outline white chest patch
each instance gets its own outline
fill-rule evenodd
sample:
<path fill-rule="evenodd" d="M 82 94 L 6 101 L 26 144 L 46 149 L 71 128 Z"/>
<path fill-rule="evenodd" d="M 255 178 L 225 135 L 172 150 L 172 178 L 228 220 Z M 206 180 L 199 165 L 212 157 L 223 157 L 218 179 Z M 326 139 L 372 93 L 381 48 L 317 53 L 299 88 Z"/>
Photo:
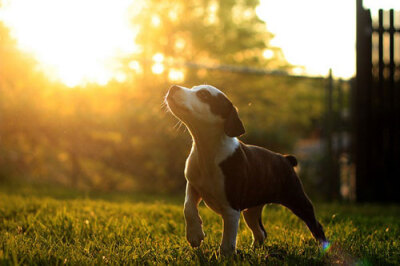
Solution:
<path fill-rule="evenodd" d="M 223 161 L 233 154 L 238 147 L 239 146 L 239 142 L 237 138 L 236 137 L 234 138 L 227 137 L 221 141 L 223 142 L 222 144 L 217 152 L 215 159 L 215 161 L 217 164 L 218 165 Z"/>
<path fill-rule="evenodd" d="M 207 205 L 217 213 L 222 213 L 225 208 L 231 208 L 226 197 L 224 184 L 225 178 L 219 164 L 234 153 L 239 144 L 238 138 L 228 138 L 223 139 L 223 145 L 220 145 L 218 151 L 217 149 L 214 158 L 207 158 L 206 162 L 201 160 L 197 150 L 193 148 L 186 162 L 185 173 L 186 178 L 201 196 Z"/>

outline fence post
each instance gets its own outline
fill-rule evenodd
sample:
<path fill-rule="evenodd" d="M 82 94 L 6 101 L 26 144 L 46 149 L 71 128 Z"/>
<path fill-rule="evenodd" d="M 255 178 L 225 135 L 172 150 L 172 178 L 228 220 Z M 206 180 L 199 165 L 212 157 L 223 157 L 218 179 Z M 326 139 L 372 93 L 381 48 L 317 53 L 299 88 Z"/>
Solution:
<path fill-rule="evenodd" d="M 343 96 L 343 80 L 339 79 L 337 88 L 338 92 L 338 97 L 337 99 L 338 103 L 337 108 L 338 106 L 337 114 L 338 116 L 336 121 L 338 122 L 336 124 L 337 128 L 337 157 L 336 155 L 337 160 L 340 160 L 340 157 L 344 150 L 343 135 L 344 128 L 343 119 L 343 111 L 344 107 Z"/>
<path fill-rule="evenodd" d="M 333 94 L 333 80 L 332 69 L 330 69 L 326 89 L 326 104 L 325 127 L 325 132 L 326 166 L 326 175 L 328 182 L 328 195 L 331 200 L 339 200 L 339 185 L 340 185 L 338 172 L 338 166 L 335 154 L 333 136 L 335 120 L 334 116 L 333 103 L 334 99 Z"/>
<path fill-rule="evenodd" d="M 357 55 L 356 62 L 357 68 L 354 98 L 354 131 L 353 135 L 354 157 L 356 164 L 356 196 L 358 201 L 367 201 L 373 198 L 374 190 L 370 173 L 371 167 L 370 153 L 372 144 L 371 141 L 371 134 L 370 130 L 371 124 L 371 101 L 372 79 L 372 26 L 371 15 L 369 11 L 364 9 L 362 0 L 357 0 Z"/>

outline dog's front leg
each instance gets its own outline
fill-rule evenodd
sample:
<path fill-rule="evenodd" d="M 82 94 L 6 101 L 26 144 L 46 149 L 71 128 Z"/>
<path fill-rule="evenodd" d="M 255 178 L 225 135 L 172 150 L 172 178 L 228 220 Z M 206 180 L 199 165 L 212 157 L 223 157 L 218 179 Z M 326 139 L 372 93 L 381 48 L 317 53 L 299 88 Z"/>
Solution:
<path fill-rule="evenodd" d="M 184 206 L 184 215 L 186 223 L 186 237 L 188 241 L 192 247 L 198 247 L 204 239 L 204 233 L 202 227 L 202 221 L 199 215 L 198 210 L 198 205 L 201 199 L 201 197 L 197 191 L 191 186 L 189 182 L 187 182 L 186 191 L 185 201 Z"/>
<path fill-rule="evenodd" d="M 235 252 L 236 246 L 236 239 L 238 231 L 238 228 L 240 216 L 240 211 L 237 211 L 233 209 L 230 209 L 223 213 L 222 214 L 223 222 L 224 226 L 222 241 L 220 250 L 222 255 L 227 256 L 231 255 Z"/>

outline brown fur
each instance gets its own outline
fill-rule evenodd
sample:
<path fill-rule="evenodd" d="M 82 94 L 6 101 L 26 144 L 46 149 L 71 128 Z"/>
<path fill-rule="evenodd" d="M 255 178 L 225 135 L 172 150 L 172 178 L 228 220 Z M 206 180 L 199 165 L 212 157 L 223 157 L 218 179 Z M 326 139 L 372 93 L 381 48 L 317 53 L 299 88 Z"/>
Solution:
<path fill-rule="evenodd" d="M 240 145 L 232 155 L 220 163 L 225 179 L 225 190 L 227 198 L 232 208 L 239 210 L 243 210 L 268 203 L 276 203 L 281 204 L 289 208 L 298 216 L 305 221 L 315 238 L 322 241 L 326 240 L 322 227 L 316 219 L 313 207 L 310 201 L 304 192 L 303 187 L 293 168 L 298 163 L 293 155 L 285 156 L 281 155 L 260 147 L 245 144 L 240 141 Z"/>

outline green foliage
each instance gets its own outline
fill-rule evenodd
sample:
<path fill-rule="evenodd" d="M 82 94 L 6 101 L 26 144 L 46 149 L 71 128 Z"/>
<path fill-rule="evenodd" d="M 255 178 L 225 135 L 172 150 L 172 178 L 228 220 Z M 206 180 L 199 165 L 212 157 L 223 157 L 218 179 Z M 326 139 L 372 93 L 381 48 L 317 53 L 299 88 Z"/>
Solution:
<path fill-rule="evenodd" d="M 275 205 L 267 206 L 262 216 L 269 236 L 261 248 L 251 248 L 251 233 L 241 219 L 238 240 L 238 253 L 231 258 L 223 258 L 218 255 L 222 226 L 220 217 L 205 207 L 200 207 L 200 214 L 203 218 L 206 237 L 205 241 L 199 249 L 192 249 L 185 240 L 184 225 L 182 210 L 183 194 L 173 196 L 144 194 L 115 194 L 85 193 L 50 187 L 12 187 L 3 185 L 0 189 L 0 263 L 5 265 L 18 264 L 135 264 L 189 264 L 248 265 L 269 264 L 276 265 L 345 264 L 358 265 L 397 264 L 400 260 L 400 250 L 398 238 L 400 231 L 400 211 L 399 206 L 318 204 L 316 208 L 318 216 L 332 245 L 326 253 L 320 249 L 303 223 L 285 208 Z"/>

